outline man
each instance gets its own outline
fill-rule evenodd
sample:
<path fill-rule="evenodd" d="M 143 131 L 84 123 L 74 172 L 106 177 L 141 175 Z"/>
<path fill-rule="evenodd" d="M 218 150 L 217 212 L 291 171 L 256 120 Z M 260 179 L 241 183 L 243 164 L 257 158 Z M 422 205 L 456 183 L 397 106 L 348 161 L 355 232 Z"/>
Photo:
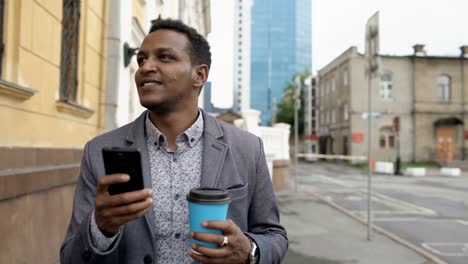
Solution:
<path fill-rule="evenodd" d="M 206 40 L 193 29 L 176 20 L 157 20 L 144 40 L 137 55 L 138 69 L 135 78 L 141 104 L 148 110 L 132 123 L 97 137 L 86 144 L 80 174 L 76 188 L 72 218 L 61 251 L 61 263 L 218 263 L 280 263 L 286 253 L 288 244 L 285 230 L 279 223 L 279 214 L 265 159 L 262 142 L 259 138 L 215 119 L 198 109 L 198 96 L 207 79 L 211 62 L 210 48 Z M 199 186 L 220 188 L 228 191 L 231 197 L 228 214 L 229 221 L 208 221 L 203 224 L 205 228 L 222 230 L 224 235 L 204 233 L 189 233 L 186 195 L 190 189 Z M 108 146 L 137 148 L 141 151 L 143 177 L 145 189 L 111 196 L 107 191 L 109 185 L 129 181 L 128 175 L 105 175 L 101 149 Z M 191 243 L 190 238 L 223 245 L 215 250 Z M 191 249 L 201 253 L 196 255 Z"/>

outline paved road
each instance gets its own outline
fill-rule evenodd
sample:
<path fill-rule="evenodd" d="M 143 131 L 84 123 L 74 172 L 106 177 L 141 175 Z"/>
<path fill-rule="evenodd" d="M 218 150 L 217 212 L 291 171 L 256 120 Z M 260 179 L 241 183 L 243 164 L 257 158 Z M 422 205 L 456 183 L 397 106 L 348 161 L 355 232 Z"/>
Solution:
<path fill-rule="evenodd" d="M 376 225 L 425 250 L 450 264 L 468 264 L 468 177 L 464 176 L 455 178 L 442 176 L 420 177 L 409 177 L 390 175 L 374 175 L 372 182 L 373 189 L 372 202 L 373 218 Z M 314 192 L 344 208 L 359 218 L 367 219 L 367 173 L 345 165 L 327 162 L 318 162 L 314 163 L 299 163 L 298 170 L 298 179 L 299 187 Z"/>

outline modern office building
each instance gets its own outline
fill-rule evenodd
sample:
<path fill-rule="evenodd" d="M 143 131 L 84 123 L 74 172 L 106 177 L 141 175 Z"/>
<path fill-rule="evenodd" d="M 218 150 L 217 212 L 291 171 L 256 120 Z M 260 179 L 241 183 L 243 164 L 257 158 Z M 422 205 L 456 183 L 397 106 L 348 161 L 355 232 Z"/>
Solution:
<path fill-rule="evenodd" d="M 213 105 L 211 100 L 212 88 L 212 83 L 211 81 L 207 81 L 204 86 L 202 91 L 204 99 L 203 109 L 207 112 L 213 112 Z"/>
<path fill-rule="evenodd" d="M 251 25 L 251 58 L 250 99 L 250 108 L 256 109 L 262 111 L 261 120 L 262 125 L 271 123 L 272 118 L 275 106 L 282 97 L 285 83 L 292 80 L 294 73 L 306 70 L 311 71 L 311 66 L 312 62 L 311 55 L 311 0 L 298 0 L 294 1 L 278 0 L 256 0 L 252 2 Z"/>
<path fill-rule="evenodd" d="M 234 41 L 233 76 L 233 111 L 238 114 L 250 108 L 250 66 L 251 28 L 251 8 L 252 4 L 251 0 L 235 0 L 234 3 Z"/>

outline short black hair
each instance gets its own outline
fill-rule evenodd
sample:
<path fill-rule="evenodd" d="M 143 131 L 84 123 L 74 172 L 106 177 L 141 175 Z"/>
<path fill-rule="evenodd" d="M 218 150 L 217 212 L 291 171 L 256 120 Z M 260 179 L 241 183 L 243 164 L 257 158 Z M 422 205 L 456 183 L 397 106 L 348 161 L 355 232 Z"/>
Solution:
<path fill-rule="evenodd" d="M 167 19 L 162 19 L 158 18 L 158 19 L 152 21 L 152 24 L 149 33 L 162 29 L 173 30 L 182 33 L 186 35 L 191 45 L 189 50 L 192 63 L 199 64 L 206 64 L 210 70 L 211 62 L 211 57 L 210 46 L 206 39 L 193 28 L 185 24 L 181 20 Z"/>

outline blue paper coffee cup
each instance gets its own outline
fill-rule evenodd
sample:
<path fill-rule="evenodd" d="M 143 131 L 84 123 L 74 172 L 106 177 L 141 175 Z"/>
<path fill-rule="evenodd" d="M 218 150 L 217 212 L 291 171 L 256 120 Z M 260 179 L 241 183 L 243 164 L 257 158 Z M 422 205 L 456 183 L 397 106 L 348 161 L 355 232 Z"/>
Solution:
<path fill-rule="evenodd" d="M 201 188 L 197 188 L 191 189 L 187 197 L 189 208 L 189 222 L 190 232 L 197 232 L 212 233 L 222 235 L 222 230 L 208 229 L 202 227 L 202 223 L 205 221 L 218 220 L 225 221 L 227 217 L 228 207 L 230 201 L 229 192 L 219 189 L 203 187 Z M 219 248 L 218 244 L 204 242 L 192 239 L 192 243 L 211 248 Z"/>

